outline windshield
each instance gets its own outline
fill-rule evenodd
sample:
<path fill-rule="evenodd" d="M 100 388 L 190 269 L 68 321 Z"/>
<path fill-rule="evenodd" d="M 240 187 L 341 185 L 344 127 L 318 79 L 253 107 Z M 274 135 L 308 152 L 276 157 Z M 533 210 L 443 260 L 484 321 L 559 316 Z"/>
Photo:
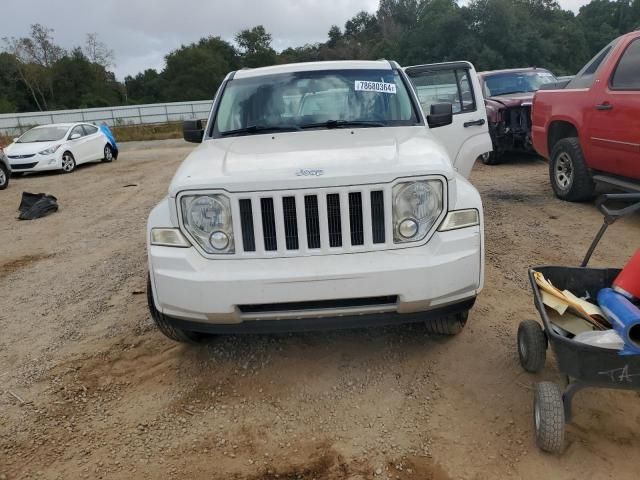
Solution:
<path fill-rule="evenodd" d="M 542 85 L 549 83 L 557 82 L 556 76 L 547 71 L 531 71 L 529 72 L 513 72 L 494 74 L 485 77 L 484 79 L 487 96 L 498 96 L 507 94 L 533 92 L 539 90 Z"/>
<path fill-rule="evenodd" d="M 17 142 L 18 143 L 45 142 L 60 140 L 65 136 L 68 130 L 68 127 L 58 126 L 51 126 L 47 127 L 38 127 L 31 130 L 22 135 Z"/>
<path fill-rule="evenodd" d="M 415 125 L 419 122 L 405 84 L 396 70 L 351 70 L 307 71 L 231 80 L 226 86 L 217 111 L 213 133 L 215 137 L 230 135 L 246 135 L 280 130 L 289 131 L 310 128 L 371 127 Z"/>

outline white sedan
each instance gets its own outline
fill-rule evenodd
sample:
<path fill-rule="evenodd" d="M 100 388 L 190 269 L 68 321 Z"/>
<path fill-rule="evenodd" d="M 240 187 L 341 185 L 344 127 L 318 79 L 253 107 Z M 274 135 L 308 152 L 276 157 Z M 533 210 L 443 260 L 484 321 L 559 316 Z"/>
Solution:
<path fill-rule="evenodd" d="M 117 150 L 115 146 L 102 130 L 94 125 L 85 123 L 62 123 L 36 127 L 26 132 L 4 150 L 8 158 L 14 173 L 25 172 L 36 172 L 52 170 L 61 170 L 66 173 L 70 173 L 80 164 L 88 162 L 101 161 L 110 162 L 117 157 Z"/>

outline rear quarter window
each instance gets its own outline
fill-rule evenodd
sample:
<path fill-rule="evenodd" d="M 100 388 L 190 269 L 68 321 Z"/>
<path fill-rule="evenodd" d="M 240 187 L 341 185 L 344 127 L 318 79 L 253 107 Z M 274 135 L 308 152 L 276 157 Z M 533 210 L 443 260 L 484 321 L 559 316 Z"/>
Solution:
<path fill-rule="evenodd" d="M 98 130 L 96 127 L 89 125 L 84 124 L 83 127 L 86 135 L 90 135 L 95 134 Z"/>
<path fill-rule="evenodd" d="M 618 38 L 604 48 L 583 67 L 583 68 L 567 85 L 564 89 L 569 89 L 590 88 L 594 82 L 597 74 L 603 64 L 605 64 L 607 60 L 618 41 Z"/>
<path fill-rule="evenodd" d="M 640 39 L 636 39 L 628 45 L 619 62 L 611 78 L 610 87 L 614 90 L 640 90 Z"/>

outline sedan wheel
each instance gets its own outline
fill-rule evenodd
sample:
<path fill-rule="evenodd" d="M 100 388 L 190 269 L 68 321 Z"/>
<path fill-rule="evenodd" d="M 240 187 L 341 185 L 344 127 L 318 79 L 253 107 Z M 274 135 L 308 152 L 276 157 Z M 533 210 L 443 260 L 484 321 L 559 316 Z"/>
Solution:
<path fill-rule="evenodd" d="M 62 169 L 64 173 L 70 173 L 75 169 L 76 165 L 75 159 L 74 159 L 73 155 L 69 152 L 65 152 L 62 157 Z"/>
<path fill-rule="evenodd" d="M 106 162 L 112 162 L 112 161 L 114 157 L 112 148 L 108 143 L 104 148 L 104 152 L 103 161 Z"/>

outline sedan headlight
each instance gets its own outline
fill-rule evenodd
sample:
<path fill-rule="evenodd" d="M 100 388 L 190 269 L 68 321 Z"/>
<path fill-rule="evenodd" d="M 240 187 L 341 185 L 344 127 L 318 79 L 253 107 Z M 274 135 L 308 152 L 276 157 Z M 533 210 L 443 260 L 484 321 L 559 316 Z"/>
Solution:
<path fill-rule="evenodd" d="M 235 252 L 231 210 L 229 200 L 226 196 L 217 194 L 203 195 L 185 196 L 181 198 L 181 207 L 184 226 L 187 231 L 204 251 L 210 254 L 229 254 Z"/>
<path fill-rule="evenodd" d="M 393 209 L 394 243 L 403 243 L 423 240 L 435 223 L 442 212 L 443 206 L 443 191 L 442 182 L 435 180 L 428 180 L 396 184 L 393 188 Z"/>
<path fill-rule="evenodd" d="M 54 153 L 59 149 L 61 145 L 56 145 L 39 152 L 40 155 L 50 155 Z"/>

